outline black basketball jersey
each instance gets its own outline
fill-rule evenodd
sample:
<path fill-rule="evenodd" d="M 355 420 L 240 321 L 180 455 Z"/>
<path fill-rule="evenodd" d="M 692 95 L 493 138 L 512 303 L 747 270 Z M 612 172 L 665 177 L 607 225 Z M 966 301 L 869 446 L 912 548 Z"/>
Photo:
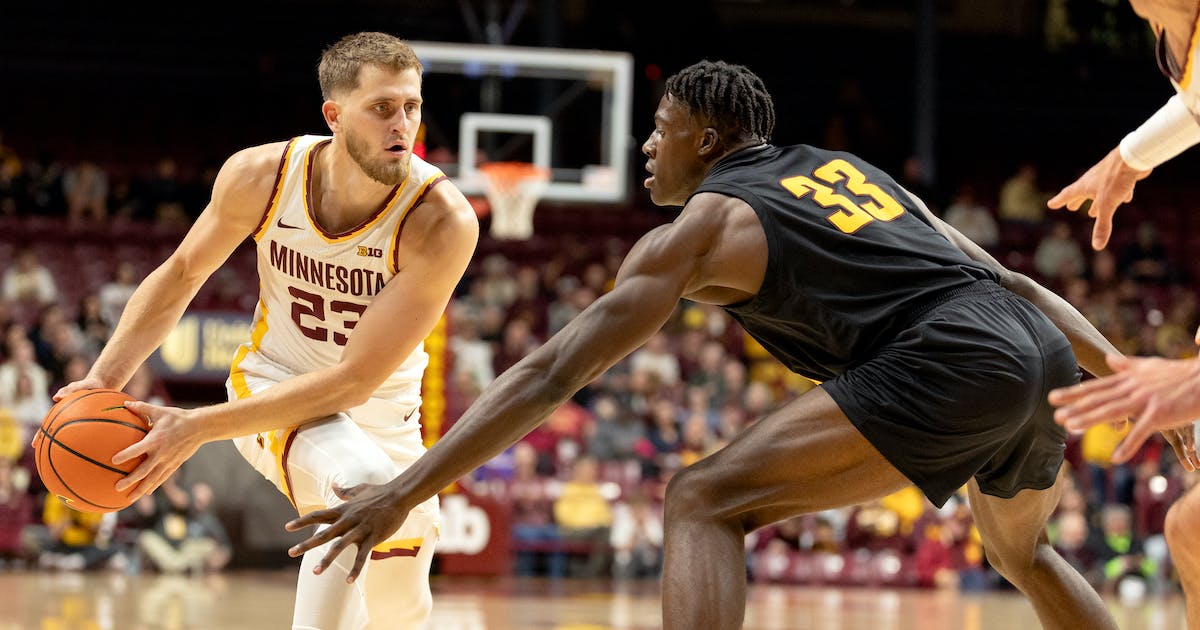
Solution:
<path fill-rule="evenodd" d="M 724 307 L 763 346 L 790 369 L 811 379 L 827 380 L 868 359 L 914 317 L 949 291 L 986 279 L 1000 280 L 994 272 L 973 261 L 935 229 L 893 178 L 854 155 L 801 145 L 781 147 L 767 145 L 736 152 L 717 163 L 695 192 L 714 192 L 742 199 L 754 209 L 764 229 L 768 246 L 768 263 L 761 289 L 753 299 Z"/>

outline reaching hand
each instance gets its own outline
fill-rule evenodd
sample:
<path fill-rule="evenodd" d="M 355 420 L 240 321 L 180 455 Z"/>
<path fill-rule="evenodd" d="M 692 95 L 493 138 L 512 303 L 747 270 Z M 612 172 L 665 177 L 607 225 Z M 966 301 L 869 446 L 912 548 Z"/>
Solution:
<path fill-rule="evenodd" d="M 1050 392 L 1049 401 L 1060 408 L 1055 412 L 1055 421 L 1073 431 L 1083 430 L 1102 422 L 1134 418 L 1134 423 L 1129 433 L 1114 452 L 1113 462 L 1125 463 L 1155 431 L 1165 432 L 1172 429 L 1185 429 L 1189 433 L 1191 423 L 1200 416 L 1200 359 L 1170 360 L 1158 358 L 1134 358 L 1109 355 L 1106 359 L 1114 374 Z M 1194 445 L 1189 435 L 1186 441 L 1179 440 L 1184 448 L 1192 447 L 1181 460 L 1186 467 L 1195 468 L 1200 462 L 1196 458 Z"/>
<path fill-rule="evenodd" d="M 1119 205 L 1131 201 L 1136 183 L 1150 174 L 1150 170 L 1138 171 L 1128 166 L 1120 154 L 1119 148 L 1115 148 L 1099 162 L 1093 166 L 1078 179 L 1047 201 L 1047 205 L 1052 209 L 1066 208 L 1071 211 L 1077 211 L 1087 199 L 1093 200 L 1087 214 L 1096 219 L 1091 244 L 1095 250 L 1101 250 L 1106 246 L 1112 231 L 1112 218 Z"/>
<path fill-rule="evenodd" d="M 295 531 L 308 526 L 323 523 L 331 523 L 330 527 L 324 529 L 288 550 L 289 556 L 296 557 L 337 538 L 322 560 L 314 569 L 314 573 L 320 574 L 350 545 L 358 545 L 357 555 L 352 569 L 347 576 L 347 582 L 353 582 L 369 557 L 373 547 L 384 542 L 397 531 L 404 522 L 411 508 L 401 504 L 402 495 L 396 495 L 388 485 L 361 484 L 348 489 L 334 488 L 336 495 L 347 502 L 332 508 L 311 512 L 287 523 L 284 527 L 289 531 Z"/>

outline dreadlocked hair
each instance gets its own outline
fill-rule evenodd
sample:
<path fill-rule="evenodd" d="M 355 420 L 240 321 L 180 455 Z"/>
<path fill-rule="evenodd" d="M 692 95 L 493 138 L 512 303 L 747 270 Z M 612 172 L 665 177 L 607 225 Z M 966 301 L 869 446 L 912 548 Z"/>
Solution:
<path fill-rule="evenodd" d="M 707 118 L 723 137 L 733 140 L 769 141 L 775 125 L 773 101 L 762 80 L 745 66 L 705 60 L 688 67 L 669 77 L 666 82 L 666 92 L 686 103 L 693 114 L 697 113 Z"/>

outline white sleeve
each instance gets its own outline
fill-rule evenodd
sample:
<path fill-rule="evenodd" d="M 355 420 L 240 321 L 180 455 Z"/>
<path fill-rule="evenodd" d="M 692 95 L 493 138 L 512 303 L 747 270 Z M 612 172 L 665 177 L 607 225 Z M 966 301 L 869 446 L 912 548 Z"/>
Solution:
<path fill-rule="evenodd" d="M 1135 170 L 1149 170 L 1169 160 L 1190 147 L 1200 143 L 1200 124 L 1193 113 L 1188 110 L 1180 95 L 1176 94 L 1169 99 L 1166 104 L 1137 129 L 1126 136 L 1120 143 L 1120 153 L 1124 161 Z"/>

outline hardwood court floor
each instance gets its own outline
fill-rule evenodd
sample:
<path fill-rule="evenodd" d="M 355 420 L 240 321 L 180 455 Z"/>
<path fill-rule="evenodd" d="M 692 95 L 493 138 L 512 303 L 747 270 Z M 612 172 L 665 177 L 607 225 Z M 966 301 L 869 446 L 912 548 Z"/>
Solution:
<path fill-rule="evenodd" d="M 0 630 L 259 630 L 289 627 L 294 579 L 292 572 L 235 572 L 199 578 L 94 573 L 82 574 L 23 572 L 0 572 Z M 1035 630 L 1039 627 L 1030 606 L 1019 596 L 1008 592 L 973 594 L 911 590 L 753 586 L 749 594 L 746 629 L 881 630 Z M 582 630 L 659 628 L 658 584 L 654 582 L 623 583 L 502 579 L 492 580 L 434 577 L 434 609 L 430 630 Z M 1185 617 L 1180 597 L 1153 597 L 1134 607 L 1110 601 L 1109 607 L 1124 630 L 1183 630 Z"/>

